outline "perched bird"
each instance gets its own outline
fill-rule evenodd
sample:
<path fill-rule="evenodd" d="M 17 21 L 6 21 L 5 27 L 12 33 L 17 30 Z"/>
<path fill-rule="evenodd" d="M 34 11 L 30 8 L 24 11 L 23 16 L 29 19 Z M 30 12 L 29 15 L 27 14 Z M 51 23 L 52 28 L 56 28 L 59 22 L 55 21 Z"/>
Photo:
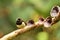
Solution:
<path fill-rule="evenodd" d="M 18 18 L 16 22 L 16 26 L 19 28 L 24 28 L 22 27 L 26 26 L 26 24 L 22 19 Z"/>
<path fill-rule="evenodd" d="M 41 17 L 39 19 L 39 24 L 43 25 L 42 24 L 44 23 L 44 19 L 45 18 Z"/>
<path fill-rule="evenodd" d="M 47 17 L 44 21 L 44 27 L 50 27 L 52 24 L 52 18 L 51 17 Z"/>
<path fill-rule="evenodd" d="M 33 25 L 35 23 L 32 19 L 28 21 L 27 24 L 28 25 Z"/>
<path fill-rule="evenodd" d="M 60 14 L 59 10 L 60 12 L 60 7 L 58 6 L 54 6 L 51 11 L 50 13 L 51 17 L 58 17 Z"/>

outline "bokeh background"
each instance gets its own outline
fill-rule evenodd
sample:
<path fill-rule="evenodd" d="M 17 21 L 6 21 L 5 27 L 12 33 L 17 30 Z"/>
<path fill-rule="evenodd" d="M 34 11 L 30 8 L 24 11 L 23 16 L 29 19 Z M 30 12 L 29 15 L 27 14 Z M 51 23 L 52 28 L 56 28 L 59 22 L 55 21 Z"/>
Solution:
<path fill-rule="evenodd" d="M 17 29 L 16 24 L 16 19 L 19 18 L 20 18 L 27 22 L 29 19 L 34 19 L 32 20 L 37 21 L 39 17 L 39 16 L 43 16 L 45 18 L 50 15 L 50 11 L 52 7 L 56 5 L 60 6 L 60 0 L 0 0 L 0 37 L 1 37 Z M 60 21 L 55 24 L 50 27 L 52 28 L 45 28 L 42 26 L 39 28 L 34 29 L 28 32 L 22 34 L 18 36 L 11 40 L 60 40 Z"/>

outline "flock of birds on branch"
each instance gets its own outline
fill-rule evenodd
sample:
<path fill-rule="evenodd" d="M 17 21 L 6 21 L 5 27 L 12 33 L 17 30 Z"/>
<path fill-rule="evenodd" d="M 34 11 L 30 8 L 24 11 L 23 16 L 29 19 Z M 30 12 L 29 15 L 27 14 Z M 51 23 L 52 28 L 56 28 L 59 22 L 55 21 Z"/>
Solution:
<path fill-rule="evenodd" d="M 60 7 L 58 6 L 53 6 L 50 12 L 50 16 L 49 16 L 45 19 L 42 17 L 40 17 L 37 23 L 40 25 L 44 25 L 44 27 L 49 27 L 59 21 L 60 17 Z M 18 28 L 22 28 L 28 25 L 29 26 L 30 25 L 34 25 L 35 23 L 33 19 L 32 21 L 32 19 L 27 22 L 23 21 L 22 19 L 18 18 L 16 22 L 16 24 Z"/>

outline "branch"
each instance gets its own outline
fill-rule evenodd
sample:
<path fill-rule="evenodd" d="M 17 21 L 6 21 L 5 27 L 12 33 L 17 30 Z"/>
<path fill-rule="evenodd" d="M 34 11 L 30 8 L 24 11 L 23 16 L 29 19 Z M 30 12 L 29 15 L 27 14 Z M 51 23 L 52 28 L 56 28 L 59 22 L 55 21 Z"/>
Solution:
<path fill-rule="evenodd" d="M 23 27 L 25 28 L 19 29 L 18 29 L 6 35 L 1 38 L 0 39 L 1 40 L 9 40 L 17 36 L 18 35 L 28 31 L 32 29 L 33 29 L 38 26 L 38 23 L 36 24 L 28 26 Z"/>

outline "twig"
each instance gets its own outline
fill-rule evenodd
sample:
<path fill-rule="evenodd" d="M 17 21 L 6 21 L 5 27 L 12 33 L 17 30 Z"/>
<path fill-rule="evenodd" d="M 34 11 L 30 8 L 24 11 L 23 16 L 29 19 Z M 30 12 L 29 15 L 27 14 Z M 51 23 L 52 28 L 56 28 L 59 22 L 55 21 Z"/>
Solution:
<path fill-rule="evenodd" d="M 33 29 L 39 25 L 40 26 L 37 22 L 33 25 L 30 25 L 25 27 L 21 29 L 18 29 L 6 35 L 1 38 L 0 39 L 1 40 L 9 40 L 17 36 L 18 35 L 28 31 L 32 29 Z M 36 23 L 37 23 L 37 24 L 36 25 Z"/>

